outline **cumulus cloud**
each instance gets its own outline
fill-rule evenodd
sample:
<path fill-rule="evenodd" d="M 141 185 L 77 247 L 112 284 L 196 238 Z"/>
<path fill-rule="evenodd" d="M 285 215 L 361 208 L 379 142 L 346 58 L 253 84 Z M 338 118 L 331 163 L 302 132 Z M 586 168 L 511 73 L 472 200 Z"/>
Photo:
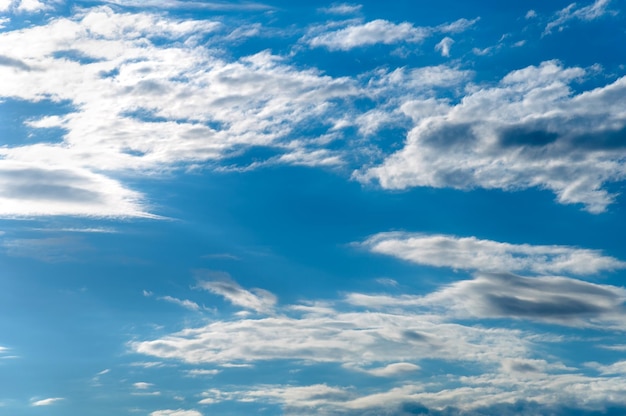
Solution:
<path fill-rule="evenodd" d="M 606 183 L 625 179 L 626 167 L 623 162 L 626 151 L 620 138 L 626 128 L 626 121 L 618 98 L 626 91 L 626 78 L 621 78 L 606 86 L 575 94 L 568 84 L 584 78 L 588 71 L 581 68 L 564 68 L 559 62 L 550 61 L 509 73 L 496 86 L 475 86 L 459 103 L 431 102 L 432 112 L 424 113 L 407 105 L 402 108 L 414 120 L 415 126 L 409 133 L 404 148 L 388 157 L 382 164 L 357 175 L 361 180 L 377 179 L 383 188 L 400 189 L 417 186 L 441 188 L 470 189 L 477 187 L 510 190 L 533 188 L 547 189 L 555 193 L 560 203 L 581 203 L 589 213 L 603 212 L 615 197 L 603 188 Z"/>
<path fill-rule="evenodd" d="M 612 0 L 595 0 L 592 4 L 582 7 L 578 7 L 577 3 L 572 3 L 566 7 L 557 12 L 555 19 L 549 22 L 545 27 L 544 34 L 550 34 L 554 28 L 555 29 L 562 30 L 565 24 L 570 21 L 575 20 L 592 21 L 608 14 L 614 13 L 607 8 Z"/>
<path fill-rule="evenodd" d="M 395 232 L 375 234 L 362 243 L 363 246 L 373 252 L 392 256 L 418 264 L 439 267 L 449 267 L 454 269 L 492 271 L 528 271 L 545 274 L 556 273 L 568 273 L 582 275 L 592 275 L 600 272 L 626 268 L 626 263 L 610 256 L 603 255 L 601 251 L 567 246 L 545 245 L 514 244 L 478 239 L 474 237 L 460 237 L 448 235 Z"/>
<path fill-rule="evenodd" d="M 56 404 L 66 399 L 57 397 L 55 398 L 48 398 L 40 400 L 34 401 L 31 404 L 31 406 L 39 407 L 42 406 L 48 406 Z"/>
<path fill-rule="evenodd" d="M 164 173 L 182 163 L 199 163 L 218 160 L 240 152 L 245 146 L 266 146 L 285 147 L 288 154 L 281 162 L 310 165 L 336 163 L 335 156 L 325 151 L 303 150 L 288 146 L 290 135 L 301 124 L 319 123 L 342 99 L 358 93 L 354 81 L 346 78 L 333 79 L 314 70 L 297 70 L 267 51 L 233 61 L 224 60 L 213 48 L 208 34 L 220 32 L 223 24 L 213 21 L 179 20 L 149 13 L 118 13 L 107 7 L 79 10 L 70 18 L 57 18 L 44 25 L 0 33 L 0 76 L 4 81 L 0 87 L 0 96 L 37 103 L 44 99 L 53 103 L 69 102 L 72 108 L 67 113 L 28 120 L 28 127 L 34 129 L 59 128 L 65 131 L 61 144 L 42 143 L 0 147 L 0 176 L 5 176 L 5 200 L 0 204 L 5 212 L 0 215 L 69 215 L 146 216 L 141 194 L 126 189 L 113 177 Z M 59 201 L 50 201 L 32 194 L 32 199 L 26 200 L 26 194 L 34 185 L 46 191 L 42 195 L 50 195 L 59 188 Z M 26 170 L 37 171 L 39 182 L 23 188 L 17 184 Z M 7 45 L 28 44 L 29 48 L 15 49 Z M 55 166 L 63 166 L 63 176 L 56 175 Z M 164 38 L 173 42 L 164 44 L 153 41 Z M 306 136 L 299 138 L 306 145 Z"/>

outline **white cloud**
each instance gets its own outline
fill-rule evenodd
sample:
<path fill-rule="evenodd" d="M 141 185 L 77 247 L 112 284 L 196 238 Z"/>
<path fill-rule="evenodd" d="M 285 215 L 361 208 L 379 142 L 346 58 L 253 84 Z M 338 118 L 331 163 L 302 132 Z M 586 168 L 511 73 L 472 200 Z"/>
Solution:
<path fill-rule="evenodd" d="M 339 4 L 334 4 L 329 7 L 318 9 L 324 13 L 331 14 L 344 15 L 357 13 L 362 9 L 362 5 L 356 4 L 341 3 Z"/>
<path fill-rule="evenodd" d="M 66 399 L 57 397 L 55 398 L 50 398 L 34 401 L 31 404 L 31 406 L 35 406 L 36 407 L 54 405 Z"/>
<path fill-rule="evenodd" d="M 325 47 L 331 50 L 348 50 L 353 48 L 377 44 L 393 44 L 402 42 L 415 43 L 420 42 L 429 35 L 430 30 L 426 28 L 416 27 L 407 22 L 396 24 L 385 20 L 379 19 L 362 24 L 354 25 L 342 29 L 321 34 L 309 40 L 309 44 L 314 47 Z"/>
<path fill-rule="evenodd" d="M 415 186 L 442 187 L 461 189 L 481 188 L 512 190 L 531 188 L 544 188 L 556 193 L 559 203 L 582 203 L 587 211 L 594 213 L 603 212 L 615 197 L 602 188 L 606 183 L 626 179 L 626 149 L 620 145 L 619 138 L 626 127 L 626 118 L 616 98 L 626 91 L 626 77 L 600 88 L 575 94 L 568 84 L 584 78 L 587 73 L 583 68 L 565 68 L 554 60 L 508 73 L 496 86 L 468 86 L 468 92 L 460 102 L 452 104 L 441 101 L 430 102 L 434 111 L 424 113 L 406 106 L 402 108 L 413 118 L 415 126 L 409 133 L 404 148 L 388 157 L 382 164 L 356 176 L 362 180 L 377 179 L 383 188 L 402 189 Z"/>
<path fill-rule="evenodd" d="M 444 57 L 449 57 L 450 55 L 450 49 L 454 41 L 453 39 L 449 37 L 444 37 L 440 42 L 436 44 L 435 49 L 435 50 L 440 51 L 441 55 Z"/>
<path fill-rule="evenodd" d="M 214 38 L 202 39 L 208 34 L 223 31 L 221 22 L 181 20 L 148 13 L 117 13 L 106 7 L 79 10 L 73 17 L 52 19 L 47 25 L 0 33 L 0 96 L 35 102 L 45 99 L 55 103 L 71 103 L 70 113 L 29 120 L 26 125 L 32 129 L 58 127 L 67 131 L 61 144 L 44 143 L 0 148 L 0 187 L 14 187 L 0 193 L 15 196 L 0 201 L 2 216 L 48 215 L 147 216 L 141 194 L 126 189 L 113 177 L 162 174 L 186 164 L 217 160 L 240 152 L 247 146 L 271 146 L 286 148 L 288 154 L 280 162 L 311 165 L 337 164 L 337 157 L 325 150 L 288 148 L 290 133 L 301 124 L 318 123 L 340 103 L 331 101 L 357 94 L 354 81 L 346 78 L 334 79 L 313 70 L 299 70 L 284 63 L 283 59 L 266 51 L 231 62 L 222 59 L 223 54 L 211 47 Z M 50 201 L 33 195 L 27 200 L 21 187 L 14 185 L 17 167 L 37 173 L 40 183 L 31 185 L 72 192 L 73 198 Z M 61 178 L 53 173 L 56 165 L 68 172 Z M 165 37 L 175 42 L 157 45 L 153 40 Z M 13 49 L 14 44 L 29 44 L 28 48 Z M 307 136 L 299 139 L 306 146 Z"/>
<path fill-rule="evenodd" d="M 614 13 L 607 8 L 611 0 L 595 0 L 591 5 L 578 8 L 576 3 L 572 3 L 558 12 L 556 14 L 556 18 L 547 24 L 544 31 L 544 35 L 551 33 L 553 29 L 562 30 L 566 23 L 572 20 L 578 20 L 589 21 L 597 19 L 608 14 L 612 14 Z"/>
<path fill-rule="evenodd" d="M 418 264 L 439 267 L 447 267 L 455 269 L 489 271 L 528 271 L 545 274 L 556 273 L 569 273 L 581 275 L 592 275 L 600 272 L 626 268 L 626 263 L 610 256 L 603 255 L 601 251 L 567 246 L 545 245 L 514 244 L 478 239 L 474 237 L 460 237 L 447 235 L 395 232 L 375 234 L 361 244 L 373 252 L 392 256 Z"/>
<path fill-rule="evenodd" d="M 210 376 L 216 375 L 222 372 L 222 370 L 214 369 L 191 369 L 193 370 L 188 370 L 185 372 L 189 377 Z"/>
<path fill-rule="evenodd" d="M 183 300 L 169 296 L 162 296 L 164 297 L 160 297 L 157 299 L 161 300 L 181 306 L 184 308 L 191 310 L 198 311 L 201 309 L 199 305 L 197 303 L 190 300 Z"/>
<path fill-rule="evenodd" d="M 179 409 L 177 410 L 161 410 L 155 411 L 150 413 L 150 416 L 204 416 L 199 411 L 193 410 L 187 410 Z"/>
<path fill-rule="evenodd" d="M 402 375 L 408 368 L 417 369 L 415 362 L 427 358 L 489 363 L 499 363 L 502 359 L 525 357 L 531 344 L 522 338 L 522 334 L 517 330 L 471 327 L 442 321 L 442 316 L 432 315 L 426 308 L 400 309 L 393 303 L 403 298 L 391 297 L 391 303 L 373 312 L 369 304 L 362 310 L 353 304 L 350 311 L 343 311 L 331 304 L 325 306 L 304 304 L 288 305 L 277 309 L 272 316 L 254 319 L 236 315 L 229 319 L 214 321 L 203 327 L 187 329 L 155 340 L 130 342 L 130 346 L 135 352 L 165 359 L 177 359 L 193 364 L 229 365 L 269 360 L 300 360 L 312 363 L 336 363 L 382 376 Z M 218 289 L 235 297 L 240 296 L 242 289 L 229 283 L 227 288 Z"/>
<path fill-rule="evenodd" d="M 532 19 L 536 17 L 537 17 L 537 12 L 535 10 L 531 9 L 526 13 L 525 18 L 528 19 Z"/>
<path fill-rule="evenodd" d="M 136 389 L 145 390 L 150 388 L 154 386 L 154 384 L 145 382 L 135 382 L 137 383 L 133 383 L 133 385 Z"/>
<path fill-rule="evenodd" d="M 222 296 L 234 305 L 253 310 L 260 313 L 268 313 L 272 311 L 277 301 L 277 299 L 275 295 L 265 290 L 257 288 L 251 289 L 250 291 L 243 288 L 226 274 L 217 274 L 209 272 L 206 277 L 212 277 L 212 280 L 199 280 L 198 287 L 206 290 L 217 295 Z"/>
<path fill-rule="evenodd" d="M 38 0 L 21 0 L 17 8 L 17 12 L 29 12 L 31 13 L 40 11 L 45 9 L 49 7 L 44 3 Z"/>
<path fill-rule="evenodd" d="M 626 401 L 621 393 L 626 377 L 589 377 L 575 373 L 555 374 L 537 373 L 531 378 L 527 372 L 520 375 L 505 371 L 497 373 L 487 373 L 477 376 L 448 377 L 448 381 L 458 386 L 443 389 L 436 385 L 409 383 L 371 393 L 362 394 L 348 387 L 319 384 L 304 386 L 278 385 L 262 385 L 244 389 L 229 391 L 210 390 L 204 394 L 207 398 L 204 404 L 210 404 L 228 400 L 246 402 L 282 404 L 284 415 L 298 415 L 311 413 L 324 415 L 405 414 L 407 408 L 419 410 L 425 414 L 466 414 L 512 414 L 530 416 L 541 414 L 564 414 L 563 409 L 574 408 L 595 411 L 601 411 L 612 406 L 624 406 Z"/>

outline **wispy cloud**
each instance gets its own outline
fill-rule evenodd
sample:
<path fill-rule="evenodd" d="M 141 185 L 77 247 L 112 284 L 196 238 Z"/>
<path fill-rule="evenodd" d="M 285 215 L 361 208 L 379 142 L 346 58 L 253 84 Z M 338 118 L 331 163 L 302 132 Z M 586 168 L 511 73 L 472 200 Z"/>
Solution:
<path fill-rule="evenodd" d="M 277 299 L 275 295 L 265 290 L 257 288 L 249 290 L 243 288 L 226 274 L 209 272 L 205 275 L 212 280 L 199 280 L 198 287 L 220 296 L 222 296 L 234 305 L 255 311 L 261 313 L 267 313 L 272 311 L 277 301 Z"/>
<path fill-rule="evenodd" d="M 355 48 L 378 44 L 419 43 L 428 37 L 436 33 L 459 33 L 473 25 L 478 19 L 471 20 L 465 19 L 460 19 L 454 22 L 434 27 L 419 27 L 407 22 L 395 23 L 382 19 L 378 19 L 366 23 L 352 24 L 340 29 L 323 32 L 308 39 L 308 44 L 313 47 L 324 47 L 332 51 L 340 50 L 345 51 Z"/>
<path fill-rule="evenodd" d="M 161 410 L 155 411 L 150 413 L 150 416 L 204 416 L 199 411 L 193 410 L 188 410 L 178 409 L 176 410 Z"/>
<path fill-rule="evenodd" d="M 362 9 L 362 5 L 358 4 L 340 3 L 335 3 L 328 7 L 320 8 L 319 10 L 324 13 L 330 14 L 343 15 L 353 14 L 358 12 Z"/>
<path fill-rule="evenodd" d="M 40 400 L 32 401 L 31 406 L 39 407 L 42 406 L 48 406 L 53 405 L 65 400 L 66 399 L 62 398 L 57 397 L 55 398 L 48 398 Z"/>
<path fill-rule="evenodd" d="M 187 299 L 183 300 L 170 296 L 164 296 L 162 297 L 158 297 L 157 299 L 161 300 L 178 305 L 182 307 L 190 310 L 199 311 L 201 308 L 197 303 Z"/>
<path fill-rule="evenodd" d="M 555 29 L 562 30 L 569 21 L 576 20 L 591 21 L 606 15 L 616 13 L 607 8 L 612 0 L 595 0 L 592 4 L 582 7 L 578 7 L 577 3 L 572 3 L 558 12 L 557 11 L 555 19 L 549 22 L 546 26 L 544 31 L 544 35 L 549 34 Z"/>
<path fill-rule="evenodd" d="M 448 235 L 394 232 L 376 234 L 362 243 L 364 247 L 373 252 L 392 256 L 418 264 L 439 267 L 467 270 L 496 271 L 530 271 L 536 273 L 550 274 L 569 273 L 580 275 L 592 275 L 600 272 L 626 268 L 626 262 L 604 255 L 600 250 L 554 245 L 513 244 L 479 239 L 475 237 L 460 237 Z"/>

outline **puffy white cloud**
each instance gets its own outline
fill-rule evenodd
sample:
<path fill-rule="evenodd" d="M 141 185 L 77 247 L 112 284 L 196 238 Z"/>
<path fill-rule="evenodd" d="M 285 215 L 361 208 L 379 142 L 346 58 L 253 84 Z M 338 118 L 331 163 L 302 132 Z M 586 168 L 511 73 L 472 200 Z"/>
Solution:
<path fill-rule="evenodd" d="M 606 183 L 626 178 L 626 167 L 623 162 L 626 150 L 619 139 L 626 128 L 626 120 L 619 99 L 626 91 L 626 78 L 621 78 L 610 84 L 593 90 L 575 94 L 568 84 L 585 77 L 586 71 L 581 68 L 564 68 L 559 62 L 550 61 L 509 73 L 496 86 L 473 86 L 458 103 L 430 102 L 433 111 L 424 113 L 405 105 L 403 109 L 415 121 L 415 126 L 409 133 L 404 148 L 388 157 L 382 164 L 357 175 L 362 180 L 377 179 L 383 188 L 398 189 L 419 186 L 442 188 L 471 189 L 476 187 L 510 190 L 530 188 L 544 188 L 556 193 L 559 203 L 582 203 L 589 212 L 598 213 L 604 211 L 615 197 L 602 188 Z"/>
<path fill-rule="evenodd" d="M 603 255 L 601 251 L 567 246 L 545 245 L 514 244 L 478 239 L 474 237 L 460 237 L 448 235 L 396 232 L 378 233 L 361 244 L 373 252 L 392 256 L 418 264 L 439 267 L 449 267 L 454 269 L 492 271 L 528 271 L 545 274 L 556 273 L 569 273 L 581 275 L 592 275 L 600 272 L 626 268 L 626 263 L 610 256 Z"/>

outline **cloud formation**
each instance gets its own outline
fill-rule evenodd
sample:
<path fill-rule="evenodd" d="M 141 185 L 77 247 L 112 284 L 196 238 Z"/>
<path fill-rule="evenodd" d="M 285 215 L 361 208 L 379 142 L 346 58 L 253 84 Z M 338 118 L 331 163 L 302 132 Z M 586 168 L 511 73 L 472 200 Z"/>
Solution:
<path fill-rule="evenodd" d="M 589 275 L 626 268 L 626 263 L 610 256 L 603 255 L 602 251 L 565 246 L 545 245 L 514 244 L 478 239 L 474 237 L 460 237 L 448 235 L 394 232 L 376 234 L 363 242 L 362 246 L 373 252 L 392 256 L 418 264 L 439 267 L 445 267 L 464 270 L 497 271 L 527 271 L 544 274 L 555 274 L 564 273 L 582 275 Z"/>
<path fill-rule="evenodd" d="M 567 22 L 574 20 L 591 21 L 599 18 L 608 14 L 614 13 L 607 8 L 612 0 L 595 0 L 592 4 L 582 7 L 578 7 L 577 3 L 572 3 L 566 7 L 557 12 L 555 19 L 549 22 L 546 26 L 544 31 L 544 35 L 549 34 L 555 29 L 562 30 Z"/>
<path fill-rule="evenodd" d="M 66 399 L 57 397 L 55 398 L 48 398 L 40 400 L 35 401 L 31 403 L 31 406 L 39 407 L 44 406 L 48 406 L 56 404 Z"/>
<path fill-rule="evenodd" d="M 418 186 L 440 188 L 468 189 L 477 188 L 512 190 L 534 188 L 548 189 L 556 194 L 559 203 L 582 203 L 586 210 L 593 213 L 603 212 L 615 197 L 603 188 L 606 183 L 622 180 L 626 177 L 626 167 L 623 162 L 626 151 L 621 139 L 626 123 L 620 100 L 626 90 L 626 78 L 621 78 L 606 86 L 575 94 L 569 84 L 585 78 L 587 71 L 582 68 L 565 68 L 557 61 L 547 61 L 538 66 L 532 66 L 509 73 L 495 86 L 474 86 L 458 103 L 439 101 L 430 103 L 431 111 L 425 113 L 407 103 L 401 108 L 414 120 L 415 126 L 409 133 L 404 148 L 388 157 L 380 166 L 374 167 L 357 176 L 363 180 L 377 179 L 384 189 L 402 189 Z"/>

